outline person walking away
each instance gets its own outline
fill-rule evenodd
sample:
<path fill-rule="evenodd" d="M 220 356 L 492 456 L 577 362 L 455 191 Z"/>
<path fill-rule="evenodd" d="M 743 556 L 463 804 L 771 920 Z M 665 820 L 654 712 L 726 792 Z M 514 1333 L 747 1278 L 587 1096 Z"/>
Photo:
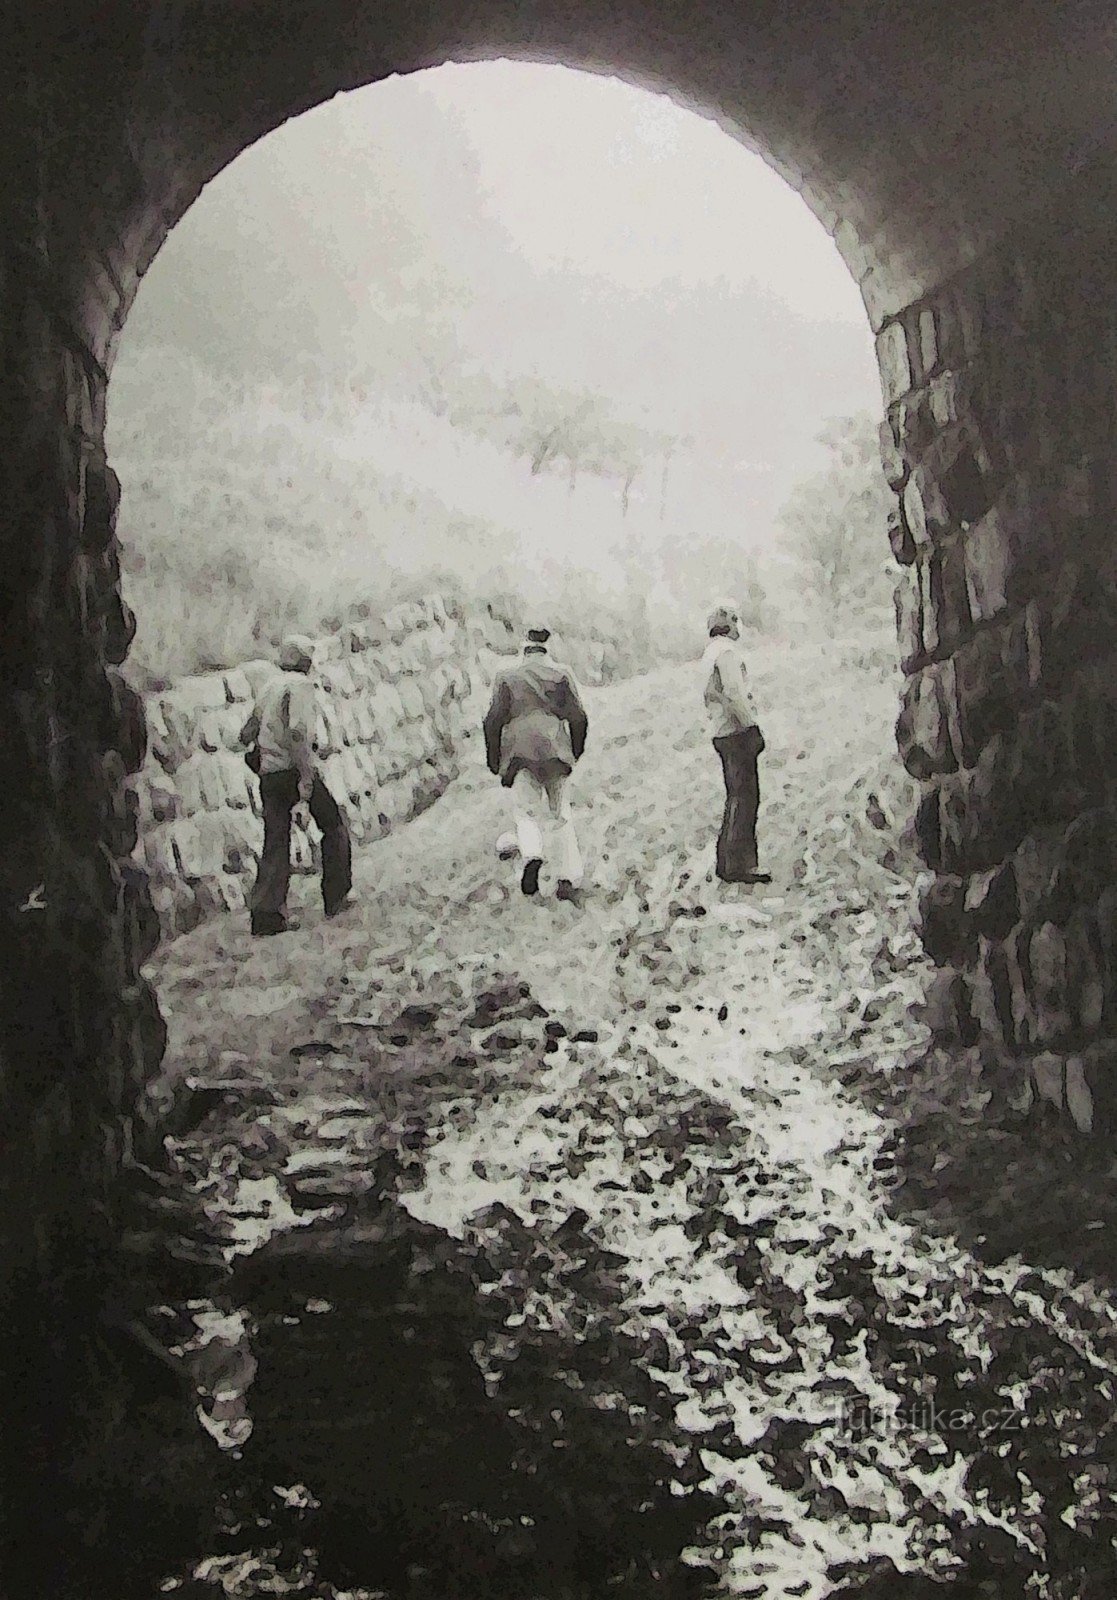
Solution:
<path fill-rule="evenodd" d="M 286 904 L 290 878 L 290 838 L 295 804 L 306 804 L 322 835 L 322 896 L 326 917 L 335 916 L 345 905 L 351 889 L 351 841 L 346 817 L 316 768 L 314 745 L 318 705 L 309 675 L 314 661 L 312 641 L 295 635 L 284 642 L 278 658 L 280 671 L 267 681 L 258 694 L 255 711 L 242 732 L 242 739 L 251 746 L 245 760 L 259 776 L 264 827 L 264 841 L 255 883 L 248 901 L 253 935 L 275 935 L 299 926 L 287 916 Z"/>
<path fill-rule="evenodd" d="M 704 700 L 710 720 L 713 743 L 721 761 L 726 793 L 724 812 L 716 847 L 716 875 L 726 883 L 768 883 L 771 875 L 759 871 L 756 830 L 759 805 L 758 758 L 765 746 L 749 686 L 740 636 L 739 609 L 733 601 L 723 601 L 708 616 L 709 642 L 702 661 L 705 675 Z"/>
<path fill-rule="evenodd" d="M 520 660 L 497 673 L 484 726 L 488 768 L 512 794 L 518 847 L 524 863 L 520 889 L 530 897 L 538 892 L 540 871 L 548 855 L 544 843 L 544 829 L 552 833 L 552 859 L 556 874 L 556 897 L 573 900 L 583 881 L 584 869 L 567 790 L 568 780 L 585 747 L 589 723 L 573 673 L 550 658 L 548 647 L 550 629 L 534 626 L 527 630 Z"/>

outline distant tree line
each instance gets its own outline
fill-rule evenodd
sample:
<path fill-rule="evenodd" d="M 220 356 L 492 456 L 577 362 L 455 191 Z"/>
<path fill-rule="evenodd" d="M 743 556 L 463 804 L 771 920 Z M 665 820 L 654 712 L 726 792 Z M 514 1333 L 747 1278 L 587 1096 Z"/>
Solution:
<path fill-rule="evenodd" d="M 854 624 L 860 616 L 881 619 L 890 615 L 890 602 L 895 576 L 887 535 L 887 518 L 893 499 L 881 470 L 877 426 L 867 413 L 832 421 L 818 439 L 829 455 L 826 467 L 798 483 L 782 509 L 779 520 L 790 546 L 802 565 L 807 590 L 834 623 Z"/>
<path fill-rule="evenodd" d="M 655 473 L 661 506 L 665 498 L 672 457 L 695 441 L 689 437 L 623 414 L 605 397 L 586 389 L 567 389 L 533 375 L 497 376 L 477 370 L 464 370 L 426 355 L 414 380 L 414 396 L 436 415 L 444 417 L 456 428 L 486 440 L 530 464 L 531 473 L 551 472 L 565 474 L 572 492 L 582 474 L 619 480 L 623 511 L 626 515 L 637 478 Z"/>

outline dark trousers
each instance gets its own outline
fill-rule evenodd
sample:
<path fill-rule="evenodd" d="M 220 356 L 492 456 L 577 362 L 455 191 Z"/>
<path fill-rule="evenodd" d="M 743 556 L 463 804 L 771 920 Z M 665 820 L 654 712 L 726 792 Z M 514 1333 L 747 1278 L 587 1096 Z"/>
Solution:
<path fill-rule="evenodd" d="M 293 810 L 298 801 L 298 775 L 293 768 L 276 773 L 261 775 L 260 784 L 264 829 L 264 840 L 256 881 L 248 903 L 253 922 L 270 920 L 285 913 L 290 874 L 290 841 Z M 337 909 L 351 888 L 351 841 L 345 815 L 321 778 L 315 775 L 309 806 L 310 814 L 322 833 L 322 898 L 327 915 Z"/>
<path fill-rule="evenodd" d="M 716 851 L 716 874 L 722 881 L 739 882 L 757 871 L 758 861 L 756 830 L 759 801 L 758 752 L 755 729 L 714 738 L 713 742 L 721 760 L 726 790 L 725 808 Z"/>

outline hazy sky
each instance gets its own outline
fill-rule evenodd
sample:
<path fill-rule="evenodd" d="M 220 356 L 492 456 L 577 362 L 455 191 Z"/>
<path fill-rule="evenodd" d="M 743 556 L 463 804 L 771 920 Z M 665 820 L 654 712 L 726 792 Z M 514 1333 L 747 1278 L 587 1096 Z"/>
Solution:
<path fill-rule="evenodd" d="M 471 365 L 504 374 L 534 373 L 549 385 L 593 390 L 626 414 L 699 442 L 711 461 L 741 477 L 730 489 L 750 519 L 767 527 L 796 480 L 821 464 L 815 439 L 830 417 L 880 407 L 869 329 L 854 285 L 832 243 L 800 198 L 759 159 L 716 126 L 666 99 L 620 82 L 560 68 L 506 61 L 442 67 L 343 95 L 289 123 L 246 151 L 212 182 L 172 233 L 142 286 L 121 346 L 168 343 L 252 382 L 310 369 L 371 374 L 372 385 L 417 381 L 430 366 Z"/>
<path fill-rule="evenodd" d="M 451 66 L 378 86 L 374 95 L 351 96 L 347 113 L 373 127 L 391 104 L 403 116 L 416 93 L 429 96 L 454 117 L 478 157 L 483 201 L 533 267 L 552 269 L 566 265 L 638 290 L 672 278 L 695 285 L 717 281 L 761 289 L 791 307 L 798 316 L 865 325 L 864 311 L 853 281 L 828 236 L 796 193 L 759 159 L 713 123 L 663 97 L 608 78 L 526 63 L 501 61 L 478 66 Z"/>

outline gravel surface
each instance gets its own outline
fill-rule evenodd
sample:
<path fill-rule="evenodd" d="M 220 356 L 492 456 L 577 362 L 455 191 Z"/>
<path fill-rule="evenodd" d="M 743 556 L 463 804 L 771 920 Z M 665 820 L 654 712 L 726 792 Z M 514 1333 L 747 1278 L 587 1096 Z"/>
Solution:
<path fill-rule="evenodd" d="M 169 1144 L 176 1173 L 235 1275 L 226 1296 L 152 1313 L 195 1367 L 201 1419 L 249 1485 L 225 1505 L 222 1546 L 167 1590 L 362 1596 L 727 1594 L 757 1600 L 830 1595 L 1111 1597 L 1115 1560 L 1113 1397 L 1117 1318 L 1109 1290 L 1070 1255 L 1061 1266 L 1006 1246 L 992 1256 L 957 1221 L 948 1173 L 936 1192 L 933 1136 L 976 1153 L 997 1122 L 972 1061 L 943 1087 L 916 1018 L 926 967 L 914 931 L 915 865 L 899 828 L 912 798 L 891 754 L 895 685 L 860 664 L 770 645 L 756 654 L 755 688 L 765 721 L 760 842 L 772 885 L 730 890 L 710 880 L 720 775 L 697 715 L 697 669 L 671 669 L 591 696 L 591 739 L 574 798 L 591 872 L 582 905 L 526 900 L 494 843 L 508 825 L 505 797 L 474 758 L 445 798 L 410 826 L 359 855 L 355 909 L 325 925 L 304 881 L 302 930 L 261 942 L 229 918 L 204 926 L 158 953 L 154 973 L 170 1029 L 163 1103 L 196 1108 Z M 419 1459 L 452 1418 L 437 1468 Z M 390 1406 L 368 1374 L 394 1371 Z M 921 1178 L 903 1166 L 918 1146 Z"/>

